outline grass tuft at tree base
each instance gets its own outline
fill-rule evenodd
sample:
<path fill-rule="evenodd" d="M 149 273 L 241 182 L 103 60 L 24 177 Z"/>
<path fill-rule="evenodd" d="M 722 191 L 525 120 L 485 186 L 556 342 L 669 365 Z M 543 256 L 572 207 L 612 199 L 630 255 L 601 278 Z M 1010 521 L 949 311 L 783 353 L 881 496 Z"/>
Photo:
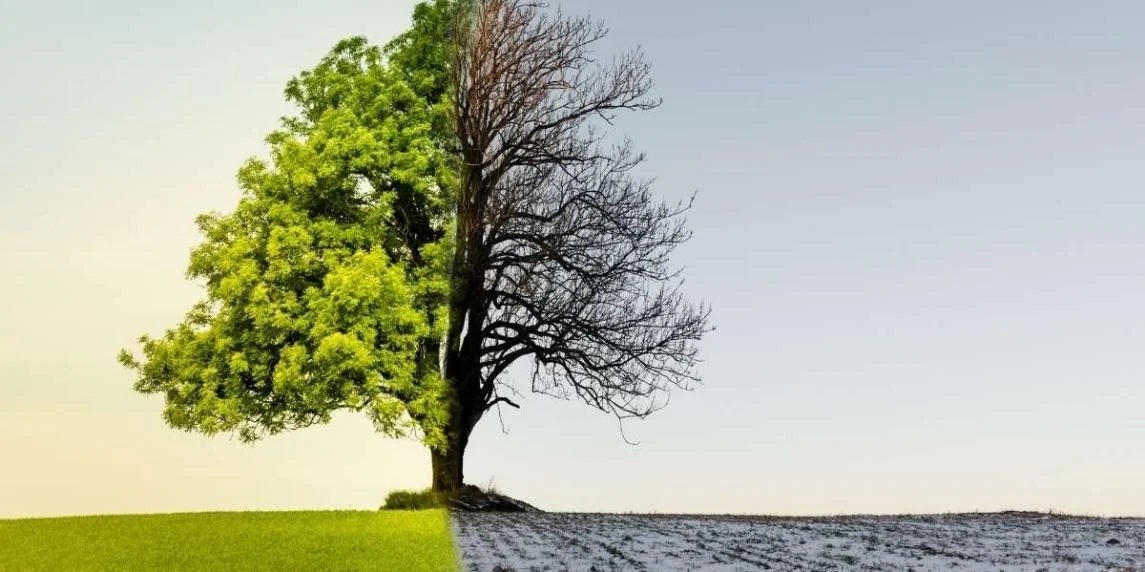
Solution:
<path fill-rule="evenodd" d="M 420 510 L 444 508 L 447 504 L 445 499 L 438 493 L 429 488 L 419 491 L 396 490 L 388 494 L 380 510 Z"/>
<path fill-rule="evenodd" d="M 397 570 L 415 572 L 456 571 L 458 567 L 446 510 L 398 512 L 356 511 L 307 512 L 250 512 L 81 517 L 10 520 L 0 520 L 0 570 L 40 571 L 207 570 L 245 571 L 318 570 Z"/>

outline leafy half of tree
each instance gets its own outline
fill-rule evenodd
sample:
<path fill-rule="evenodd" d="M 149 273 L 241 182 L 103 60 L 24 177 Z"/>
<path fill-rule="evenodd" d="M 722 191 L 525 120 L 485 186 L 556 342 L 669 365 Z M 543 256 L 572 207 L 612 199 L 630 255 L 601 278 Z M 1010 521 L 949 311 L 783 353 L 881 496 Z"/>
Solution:
<path fill-rule="evenodd" d="M 192 252 L 188 276 L 205 282 L 206 299 L 196 305 L 181 323 L 158 337 L 141 337 L 143 360 L 123 351 L 119 359 L 138 373 L 135 389 L 166 396 L 165 420 L 174 427 L 206 433 L 237 431 L 244 440 L 328 421 L 337 409 L 367 412 L 380 432 L 393 436 L 417 435 L 433 446 L 441 446 L 447 409 L 437 352 L 444 335 L 453 198 L 457 171 L 446 147 L 449 107 L 445 100 L 445 37 L 446 3 L 419 6 L 413 29 L 381 49 L 356 36 L 342 41 L 315 67 L 289 81 L 285 94 L 299 111 L 268 136 L 269 160 L 252 159 L 238 171 L 243 196 L 233 213 L 201 215 L 197 222 L 205 241 Z"/>

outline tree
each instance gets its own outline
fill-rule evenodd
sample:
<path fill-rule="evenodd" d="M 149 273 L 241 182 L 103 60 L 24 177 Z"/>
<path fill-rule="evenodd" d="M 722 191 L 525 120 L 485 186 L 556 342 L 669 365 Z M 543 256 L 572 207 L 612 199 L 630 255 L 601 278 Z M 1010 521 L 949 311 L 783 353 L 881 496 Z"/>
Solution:
<path fill-rule="evenodd" d="M 317 66 L 288 82 L 286 95 L 300 110 L 267 138 L 271 161 L 251 160 L 238 173 L 243 197 L 233 214 L 206 214 L 197 220 L 205 241 L 192 252 L 188 276 L 205 281 L 207 298 L 160 338 L 141 337 L 143 361 L 124 350 L 119 359 L 138 374 L 136 390 L 166 396 L 165 419 L 174 427 L 210 434 L 235 430 L 245 440 L 326 421 L 340 408 L 366 412 L 385 435 L 419 437 L 430 447 L 434 490 L 452 495 L 462 486 L 464 453 L 473 429 L 487 411 L 502 404 L 518 407 L 509 373 L 515 364 L 532 362 L 531 391 L 579 399 L 617 417 L 644 417 L 662 406 L 667 390 L 696 383 L 696 347 L 708 327 L 706 308 L 686 302 L 667 256 L 688 237 L 682 216 L 690 204 L 662 205 L 634 172 L 643 159 L 628 142 L 609 145 L 604 128 L 622 111 L 651 110 L 649 68 L 637 51 L 600 67 L 590 50 L 606 34 L 603 25 L 547 11 L 545 4 L 528 0 L 435 0 L 416 7 L 413 27 L 381 49 L 358 37 L 341 41 Z"/>

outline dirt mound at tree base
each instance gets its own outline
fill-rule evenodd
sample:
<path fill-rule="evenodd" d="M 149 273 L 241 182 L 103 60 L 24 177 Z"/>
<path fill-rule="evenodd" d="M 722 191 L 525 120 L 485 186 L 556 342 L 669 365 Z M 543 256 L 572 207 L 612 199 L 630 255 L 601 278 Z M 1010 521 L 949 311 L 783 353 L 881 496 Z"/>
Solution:
<path fill-rule="evenodd" d="M 454 510 L 469 512 L 509 512 L 542 513 L 545 512 L 523 501 L 506 496 L 493 491 L 485 491 L 476 486 L 468 485 L 461 488 L 455 497 L 449 501 L 449 507 Z"/>

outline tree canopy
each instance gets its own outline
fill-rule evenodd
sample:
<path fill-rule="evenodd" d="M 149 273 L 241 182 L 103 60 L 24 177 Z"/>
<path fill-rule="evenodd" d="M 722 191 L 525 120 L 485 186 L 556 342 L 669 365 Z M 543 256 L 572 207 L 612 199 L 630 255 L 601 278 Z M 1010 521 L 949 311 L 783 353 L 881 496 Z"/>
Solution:
<path fill-rule="evenodd" d="M 709 329 L 707 309 L 683 297 L 679 271 L 670 266 L 670 252 L 689 237 L 683 217 L 691 204 L 663 204 L 634 172 L 644 159 L 628 141 L 611 141 L 607 130 L 621 113 L 652 110 L 650 69 L 637 50 L 603 65 L 591 50 L 606 34 L 603 24 L 548 11 L 545 3 L 532 0 L 435 0 L 417 5 L 411 28 L 381 48 L 358 36 L 340 41 L 318 65 L 289 80 L 284 95 L 298 110 L 268 136 L 269 158 L 249 160 L 237 174 L 242 197 L 234 212 L 199 216 L 203 241 L 192 253 L 187 276 L 205 282 L 207 296 L 176 326 L 159 337 L 142 336 L 142 360 L 125 350 L 119 359 L 138 374 L 136 390 L 165 395 L 164 418 L 174 427 L 210 434 L 234 430 L 245 440 L 330 420 L 339 408 L 367 413 L 379 431 L 392 436 L 417 436 L 430 446 L 435 490 L 454 492 L 463 484 L 463 458 L 470 434 L 484 413 L 522 391 L 507 375 L 515 363 L 532 362 L 531 391 L 578 399 L 616 417 L 644 417 L 660 407 L 664 393 L 696 383 L 697 344 Z"/>

